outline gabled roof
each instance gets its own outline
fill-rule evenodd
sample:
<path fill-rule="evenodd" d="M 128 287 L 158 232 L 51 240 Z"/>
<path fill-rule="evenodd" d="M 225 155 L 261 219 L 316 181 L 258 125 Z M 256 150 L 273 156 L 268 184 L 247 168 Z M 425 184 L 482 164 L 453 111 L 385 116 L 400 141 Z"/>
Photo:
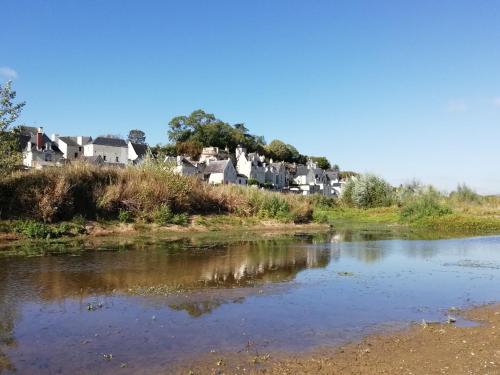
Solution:
<path fill-rule="evenodd" d="M 302 176 L 307 175 L 309 171 L 307 167 L 304 165 L 297 165 L 296 170 L 295 176 Z"/>
<path fill-rule="evenodd" d="M 142 144 L 130 142 L 131 145 L 135 152 L 138 156 L 140 158 L 146 155 L 148 147 L 146 144 Z"/>
<path fill-rule="evenodd" d="M 218 173 L 223 173 L 228 164 L 232 162 L 229 160 L 221 160 L 219 161 L 211 161 L 206 167 L 204 171 L 205 174 Z"/>
<path fill-rule="evenodd" d="M 90 141 L 91 144 L 107 146 L 118 147 L 128 147 L 126 142 L 122 139 L 116 138 L 102 137 L 98 137 L 91 142 Z"/>
<path fill-rule="evenodd" d="M 334 180 L 339 178 L 339 172 L 337 171 L 332 170 L 328 170 L 327 169 L 326 174 L 330 180 Z"/>
<path fill-rule="evenodd" d="M 75 137 L 58 137 L 58 139 L 65 143 L 69 146 L 75 147 L 79 147 L 79 146 L 74 138 Z"/>
<path fill-rule="evenodd" d="M 28 143 L 32 147 L 36 146 L 36 137 L 38 132 L 38 128 L 25 126 L 20 126 L 20 142 L 22 150 L 25 150 Z M 63 154 L 55 142 L 54 142 L 44 133 L 42 133 L 42 143 L 44 147 L 48 142 L 51 146 L 51 150 L 56 153 Z M 38 150 L 32 150 L 35 152 Z"/>

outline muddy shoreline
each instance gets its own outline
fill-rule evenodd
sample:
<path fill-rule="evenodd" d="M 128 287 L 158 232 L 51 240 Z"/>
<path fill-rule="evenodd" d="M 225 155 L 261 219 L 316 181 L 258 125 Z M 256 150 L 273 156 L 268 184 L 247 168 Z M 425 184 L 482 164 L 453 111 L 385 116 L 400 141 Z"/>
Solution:
<path fill-rule="evenodd" d="M 125 239 L 140 236 L 156 236 L 160 237 L 186 236 L 196 234 L 205 234 L 227 232 L 235 233 L 248 232 L 260 234 L 283 234 L 297 232 L 315 232 L 328 230 L 329 226 L 325 224 L 313 223 L 301 224 L 287 223 L 283 223 L 272 221 L 261 221 L 257 223 L 242 225 L 223 224 L 215 226 L 205 226 L 196 224 L 192 224 L 185 226 L 172 225 L 168 226 L 160 226 L 155 224 L 111 223 L 103 224 L 95 222 L 90 222 L 86 224 L 86 233 L 78 236 L 66 236 L 53 240 L 62 241 L 68 240 L 68 241 L 81 239 L 86 240 L 121 237 L 119 239 Z M 12 232 L 0 232 L 0 251 L 4 248 L 23 243 L 34 243 L 44 241 L 43 239 L 34 239 L 26 238 L 19 234 Z"/>
<path fill-rule="evenodd" d="M 317 349 L 309 352 L 295 354 L 259 351 L 249 346 L 247 350 L 237 353 L 212 353 L 196 363 L 184 364 L 173 372 L 177 374 L 338 374 L 346 375 L 403 374 L 421 375 L 428 374 L 500 374 L 500 304 L 492 304 L 452 313 L 477 324 L 470 326 L 458 326 L 454 324 L 440 323 L 432 324 L 414 323 L 409 328 L 394 332 L 389 332 L 370 335 L 360 341 L 336 347 Z"/>

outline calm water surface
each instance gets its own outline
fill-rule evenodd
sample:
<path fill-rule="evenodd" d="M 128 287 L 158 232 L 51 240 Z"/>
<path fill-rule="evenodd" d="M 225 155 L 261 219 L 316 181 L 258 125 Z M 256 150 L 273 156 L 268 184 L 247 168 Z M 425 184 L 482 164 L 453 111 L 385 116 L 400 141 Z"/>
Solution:
<path fill-rule="evenodd" d="M 85 251 L 65 252 L 66 245 L 45 249 L 43 255 L 30 257 L 12 255 L 0 257 L 0 372 L 23 374 L 133 373 L 146 369 L 160 369 L 164 373 L 181 361 L 188 361 L 213 351 L 239 351 L 250 345 L 266 350 L 307 350 L 319 345 L 335 344 L 358 338 L 388 324 L 397 326 L 420 320 L 445 320 L 450 306 L 463 307 L 500 300 L 500 236 L 450 240 L 420 240 L 396 239 L 393 234 L 366 232 L 335 233 L 219 243 L 188 240 L 137 240 L 133 242 L 77 245 Z M 113 359 L 107 360 L 103 357 L 110 354 Z"/>

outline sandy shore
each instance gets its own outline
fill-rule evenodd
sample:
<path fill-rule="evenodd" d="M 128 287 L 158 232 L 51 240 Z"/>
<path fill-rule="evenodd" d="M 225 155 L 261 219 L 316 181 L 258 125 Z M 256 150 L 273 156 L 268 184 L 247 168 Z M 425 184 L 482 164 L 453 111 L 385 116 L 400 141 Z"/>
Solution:
<path fill-rule="evenodd" d="M 458 327 L 453 324 L 442 324 L 414 325 L 408 329 L 397 333 L 372 335 L 359 342 L 335 348 L 318 350 L 314 352 L 295 355 L 264 353 L 256 355 L 249 352 L 236 355 L 222 355 L 214 354 L 195 365 L 188 366 L 177 373 L 186 374 L 321 374 L 364 375 L 389 374 L 400 375 L 449 374 L 453 375 L 464 374 L 478 374 L 489 375 L 500 374 L 500 305 L 489 305 L 464 312 L 460 315 L 479 323 L 472 327 Z"/>

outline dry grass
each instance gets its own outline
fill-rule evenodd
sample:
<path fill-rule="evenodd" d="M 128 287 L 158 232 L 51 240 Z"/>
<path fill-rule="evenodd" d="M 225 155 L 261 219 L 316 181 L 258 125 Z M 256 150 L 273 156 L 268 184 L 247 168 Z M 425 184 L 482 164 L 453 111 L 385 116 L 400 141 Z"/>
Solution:
<path fill-rule="evenodd" d="M 117 218 L 120 211 L 127 210 L 135 220 L 150 220 L 153 213 L 161 205 L 169 207 L 174 213 L 203 214 L 231 213 L 240 216 L 257 216 L 285 221 L 306 222 L 312 218 L 312 204 L 308 199 L 298 196 L 290 196 L 243 187 L 234 186 L 211 186 L 193 177 L 181 176 L 160 165 L 148 165 L 141 168 L 133 167 L 121 169 L 109 167 L 98 167 L 85 164 L 75 163 L 67 167 L 17 173 L 0 181 L 0 217 L 4 219 L 27 218 L 50 222 L 69 220 L 78 215 L 88 218 Z"/>

